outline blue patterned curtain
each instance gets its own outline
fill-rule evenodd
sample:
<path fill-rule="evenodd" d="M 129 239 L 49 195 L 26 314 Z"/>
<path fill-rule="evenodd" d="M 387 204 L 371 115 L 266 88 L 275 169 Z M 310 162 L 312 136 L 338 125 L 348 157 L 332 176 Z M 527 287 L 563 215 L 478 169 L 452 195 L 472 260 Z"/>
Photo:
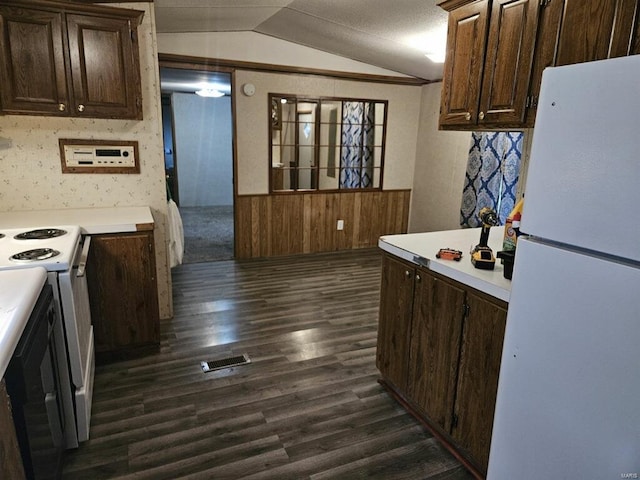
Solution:
<path fill-rule="evenodd" d="M 523 132 L 473 132 L 462 199 L 460 223 L 464 227 L 476 227 L 481 225 L 477 214 L 483 207 L 490 207 L 496 211 L 502 225 L 514 207 L 521 160 Z"/>
<path fill-rule="evenodd" d="M 374 162 L 375 102 L 343 102 L 342 135 L 342 140 L 340 179 L 340 188 L 343 189 L 372 187 L 373 182 Z"/>

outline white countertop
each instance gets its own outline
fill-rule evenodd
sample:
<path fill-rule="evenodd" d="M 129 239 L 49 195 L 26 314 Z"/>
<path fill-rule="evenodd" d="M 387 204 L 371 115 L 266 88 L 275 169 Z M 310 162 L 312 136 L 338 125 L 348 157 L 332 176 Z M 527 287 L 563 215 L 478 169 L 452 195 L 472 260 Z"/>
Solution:
<path fill-rule="evenodd" d="M 481 228 L 476 228 L 445 231 L 382 236 L 379 240 L 378 246 L 385 251 L 410 262 L 425 266 L 431 270 L 497 298 L 508 302 L 511 289 L 511 281 L 503 277 L 503 266 L 497 258 L 494 270 L 486 270 L 476 269 L 471 262 L 469 251 L 479 243 Z M 503 226 L 491 227 L 488 244 L 495 254 L 502 249 L 502 245 L 504 230 Z M 462 251 L 463 255 L 461 261 L 445 260 L 436 258 L 436 254 L 440 248 L 450 248 Z"/>
<path fill-rule="evenodd" d="M 154 221 L 149 207 L 122 207 L 63 209 L 23 211 L 0 212 L 0 228 L 30 228 L 61 225 L 80 225 L 84 234 L 121 233 L 152 229 Z"/>
<path fill-rule="evenodd" d="M 4 376 L 7 367 L 41 291 L 46 281 L 47 273 L 43 267 L 34 267 L 26 269 L 0 271 L 0 377 Z"/>

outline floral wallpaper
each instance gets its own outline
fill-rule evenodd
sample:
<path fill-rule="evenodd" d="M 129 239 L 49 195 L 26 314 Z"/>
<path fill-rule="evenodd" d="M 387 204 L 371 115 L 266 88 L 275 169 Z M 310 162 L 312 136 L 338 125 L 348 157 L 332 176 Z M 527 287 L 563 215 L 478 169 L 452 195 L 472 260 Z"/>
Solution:
<path fill-rule="evenodd" d="M 126 3 L 109 5 L 145 11 L 143 21 L 138 30 L 143 102 L 143 121 L 58 118 L 42 116 L 12 115 L 0 116 L 0 137 L 11 140 L 11 147 L 0 150 L 0 211 L 129 206 L 150 206 L 156 224 L 155 235 L 161 318 L 169 318 L 172 314 L 170 271 L 167 264 L 166 233 L 167 224 L 166 219 L 167 209 L 161 121 L 160 93 L 153 3 Z M 137 140 L 139 144 L 140 174 L 62 174 L 58 138 Z"/>

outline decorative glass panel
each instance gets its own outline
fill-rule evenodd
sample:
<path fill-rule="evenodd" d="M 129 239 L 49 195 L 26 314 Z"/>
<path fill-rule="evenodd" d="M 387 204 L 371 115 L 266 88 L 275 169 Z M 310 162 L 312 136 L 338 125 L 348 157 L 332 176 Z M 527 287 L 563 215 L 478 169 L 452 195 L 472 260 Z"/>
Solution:
<path fill-rule="evenodd" d="M 272 120 L 270 128 L 271 148 L 272 191 L 367 189 L 373 188 L 380 189 L 382 176 L 386 111 L 386 101 L 339 99 L 316 99 L 270 94 L 269 98 L 273 116 L 277 117 L 277 122 Z"/>

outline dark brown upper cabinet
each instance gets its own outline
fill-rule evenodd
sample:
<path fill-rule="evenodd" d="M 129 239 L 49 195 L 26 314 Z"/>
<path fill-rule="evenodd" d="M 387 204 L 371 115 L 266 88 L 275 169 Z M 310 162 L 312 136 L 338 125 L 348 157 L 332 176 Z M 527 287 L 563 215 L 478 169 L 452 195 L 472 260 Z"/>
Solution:
<path fill-rule="evenodd" d="M 529 83 L 538 22 L 539 0 L 478 0 L 465 3 L 459 0 L 445 0 L 438 5 L 450 12 L 449 17 L 447 47 L 447 60 L 445 64 L 440 119 L 440 128 L 469 127 L 475 129 L 479 126 L 519 126 L 524 121 Z"/>
<path fill-rule="evenodd" d="M 449 26 L 440 115 L 440 128 L 455 130 L 493 130 L 530 127 L 534 125 L 537 104 L 544 68 L 640 53 L 640 0 L 441 0 L 438 5 L 449 12 Z"/>
<path fill-rule="evenodd" d="M 0 98 L 2 114 L 48 115 L 70 117 L 142 119 L 142 106 L 137 28 L 141 21 L 144 12 L 136 10 L 46 1 L 9 0 L 3 2 L 0 8 Z"/>
<path fill-rule="evenodd" d="M 638 18 L 638 0 L 564 0 L 564 13 L 560 30 L 555 65 L 564 65 L 631 55 L 634 42 L 634 32 Z"/>

